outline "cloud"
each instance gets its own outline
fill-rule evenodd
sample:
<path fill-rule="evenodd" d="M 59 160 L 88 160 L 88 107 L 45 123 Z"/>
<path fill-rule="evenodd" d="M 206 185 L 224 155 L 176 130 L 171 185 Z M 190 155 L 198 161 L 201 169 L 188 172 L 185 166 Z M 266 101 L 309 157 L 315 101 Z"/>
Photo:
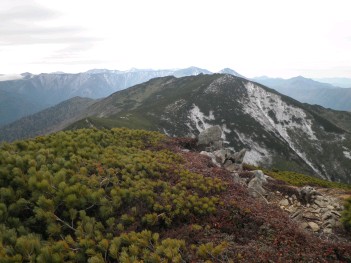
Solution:
<path fill-rule="evenodd" d="M 0 32 L 0 46 L 5 46 L 43 44 L 73 43 L 84 42 L 92 42 L 100 40 L 92 36 L 88 36 L 86 31 L 82 26 L 68 25 L 55 25 L 54 21 L 63 15 L 59 12 L 55 11 L 43 6 L 39 5 L 32 1 L 28 0 L 29 1 L 15 1 L 7 9 L 1 8 L 2 2 L 0 5 L 0 9 L 5 10 L 0 12 L 0 19 L 1 23 Z M 4 1 L 9 4 L 9 0 L 1 0 Z"/>
<path fill-rule="evenodd" d="M 72 65 L 100 65 L 98 64 L 104 65 L 106 64 L 106 60 L 92 59 L 86 59 L 78 57 L 75 59 L 71 58 L 67 58 L 61 57 L 62 58 L 57 57 L 56 59 L 48 58 L 42 60 L 36 61 L 30 63 L 28 64 L 45 65 Z"/>
<path fill-rule="evenodd" d="M 60 66 L 66 68 L 67 64 L 70 67 L 78 67 L 79 65 L 102 64 L 102 60 L 92 58 L 88 56 L 89 51 L 95 47 L 102 39 L 97 37 L 86 28 L 85 24 L 79 25 L 79 19 L 76 20 L 68 19 L 63 10 L 59 11 L 47 2 L 48 6 L 46 7 L 33 0 L 0 0 L 0 55 L 3 61 L 0 63 L 0 67 L 9 73 L 32 70 L 40 72 L 48 70 L 57 70 L 56 67 Z"/>
<path fill-rule="evenodd" d="M 64 63 L 62 62 L 79 61 L 85 61 L 85 59 L 80 59 L 84 56 L 81 55 L 92 48 L 93 48 L 94 44 L 88 41 L 79 41 L 79 42 L 71 44 L 64 48 L 60 49 L 57 50 L 50 55 L 51 56 L 44 57 L 40 63 L 59 64 Z"/>
<path fill-rule="evenodd" d="M 32 22 L 36 21 L 40 21 L 48 19 L 51 19 L 60 15 L 59 13 L 49 9 L 48 8 L 36 5 L 26 5 L 24 6 L 16 6 L 12 7 L 5 11 L 0 12 L 0 20 L 9 22 L 16 21 L 20 21 L 25 22 L 32 21 Z M 32 1 L 28 1 L 29 3 Z"/>

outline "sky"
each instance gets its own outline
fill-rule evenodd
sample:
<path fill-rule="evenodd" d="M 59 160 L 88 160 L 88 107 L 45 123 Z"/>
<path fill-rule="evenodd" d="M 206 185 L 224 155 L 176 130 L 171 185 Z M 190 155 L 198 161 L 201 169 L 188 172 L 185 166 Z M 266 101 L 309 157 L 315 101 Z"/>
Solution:
<path fill-rule="evenodd" d="M 240 1 L 232 0 L 175 0 L 11 0 L 0 0 L 0 74 L 7 74 L 29 72 L 36 74 L 60 71 L 74 73 L 96 68 L 127 70 L 131 68 L 151 69 L 181 68 L 195 66 L 216 72 L 223 68 L 230 67 L 246 77 L 265 76 L 287 78 L 299 75 L 316 78 L 329 77 L 351 77 L 351 21 L 349 0 L 244 0 Z"/>

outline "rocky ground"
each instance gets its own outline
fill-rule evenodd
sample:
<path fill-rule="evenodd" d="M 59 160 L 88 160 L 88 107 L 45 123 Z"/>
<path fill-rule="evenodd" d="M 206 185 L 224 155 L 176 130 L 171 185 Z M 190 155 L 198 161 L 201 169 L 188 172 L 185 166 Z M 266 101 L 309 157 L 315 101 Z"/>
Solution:
<path fill-rule="evenodd" d="M 344 208 L 343 206 L 344 198 L 351 194 L 341 189 L 331 191 L 325 188 L 315 188 L 308 186 L 299 188 L 282 184 L 278 181 L 264 174 L 259 170 L 250 172 L 252 176 L 248 176 L 248 172 L 233 172 L 233 176 L 234 180 L 240 183 L 248 188 L 250 193 L 255 197 L 259 198 L 268 203 L 275 204 L 288 213 L 291 219 L 298 222 L 302 228 L 307 229 L 319 235 L 331 235 L 335 238 L 339 238 L 336 235 L 342 227 L 340 221 L 341 213 Z"/>
<path fill-rule="evenodd" d="M 228 149 L 222 147 L 220 135 L 220 127 L 216 126 L 208 129 L 199 135 L 198 145 L 206 150 L 200 153 L 211 158 L 213 163 L 217 166 L 222 167 L 231 173 L 234 181 L 248 188 L 250 194 L 255 197 L 269 204 L 275 204 L 288 213 L 290 218 L 298 223 L 300 227 L 314 233 L 319 236 L 323 236 L 330 239 L 343 240 L 344 237 L 340 220 L 344 200 L 351 195 L 350 191 L 340 189 L 320 188 L 315 188 L 310 186 L 298 187 L 292 186 L 268 176 L 264 174 L 261 170 L 249 171 L 243 170 L 242 164 L 245 154 L 245 149 L 235 153 Z"/>

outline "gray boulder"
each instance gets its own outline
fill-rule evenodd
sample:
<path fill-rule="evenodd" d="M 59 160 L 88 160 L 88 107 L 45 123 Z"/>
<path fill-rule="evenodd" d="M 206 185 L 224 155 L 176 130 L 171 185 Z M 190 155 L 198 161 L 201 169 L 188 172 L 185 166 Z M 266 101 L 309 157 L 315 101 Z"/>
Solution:
<path fill-rule="evenodd" d="M 253 173 L 256 179 L 257 177 L 262 183 L 266 183 L 267 181 L 268 176 L 264 174 L 261 170 L 257 170 L 253 171 Z"/>
<path fill-rule="evenodd" d="M 205 151 L 201 151 L 200 154 L 203 155 L 210 157 L 213 164 L 214 164 L 218 167 L 221 167 L 221 162 L 218 162 L 216 157 L 213 153 Z"/>
<path fill-rule="evenodd" d="M 242 164 L 246 153 L 246 149 L 242 149 L 241 151 L 237 152 L 236 152 L 227 158 L 227 159 L 232 161 L 234 163 L 238 164 Z"/>
<path fill-rule="evenodd" d="M 299 194 L 299 199 L 305 204 L 311 204 L 316 199 L 317 195 L 320 195 L 313 187 L 309 186 L 305 186 L 298 190 Z"/>
<path fill-rule="evenodd" d="M 267 179 L 267 176 L 263 174 L 264 173 L 260 170 L 257 170 L 253 172 L 255 177 L 248 183 L 248 189 L 250 194 L 254 197 L 260 197 L 264 198 L 267 192 L 266 191 L 263 187 L 263 184 L 267 182 L 266 177 Z"/>
<path fill-rule="evenodd" d="M 220 127 L 221 126 L 216 125 L 216 126 L 211 127 L 201 132 L 198 137 L 198 146 L 203 147 L 212 151 L 221 149 L 223 146 L 223 141 L 221 137 L 222 135 L 222 131 Z"/>
<path fill-rule="evenodd" d="M 234 153 L 229 149 L 219 149 L 221 150 L 217 150 L 212 153 L 215 155 L 217 161 L 221 163 L 222 164 L 224 164 L 228 157 L 232 155 Z"/>
<path fill-rule="evenodd" d="M 242 149 L 241 151 L 233 153 L 232 151 L 227 151 L 227 154 L 225 155 L 225 159 L 223 163 L 224 168 L 231 172 L 234 171 L 241 171 L 242 169 L 242 165 L 243 161 L 246 151 L 246 149 Z"/>

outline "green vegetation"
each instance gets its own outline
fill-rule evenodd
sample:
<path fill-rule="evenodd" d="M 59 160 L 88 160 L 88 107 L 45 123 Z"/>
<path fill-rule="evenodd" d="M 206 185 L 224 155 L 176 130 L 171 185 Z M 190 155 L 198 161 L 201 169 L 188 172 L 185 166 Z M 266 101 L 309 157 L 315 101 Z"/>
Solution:
<path fill-rule="evenodd" d="M 346 200 L 345 204 L 345 208 L 342 214 L 342 221 L 347 230 L 349 230 L 351 233 L 351 198 L 350 198 Z"/>
<path fill-rule="evenodd" d="M 323 187 L 330 188 L 351 189 L 351 185 L 342 183 L 333 182 L 321 179 L 311 176 L 294 172 L 288 171 L 268 170 L 263 168 L 257 167 L 251 165 L 245 164 L 244 169 L 250 170 L 254 170 L 258 169 L 263 170 L 265 174 L 270 176 L 275 179 L 283 181 L 291 185 L 302 187 L 300 186 L 306 186 L 306 185 Z"/>
<path fill-rule="evenodd" d="M 226 248 L 225 244 L 210 243 L 192 244 L 185 240 L 166 237 L 165 233 L 177 227 L 186 225 L 190 218 L 202 218 L 215 213 L 220 204 L 218 196 L 224 188 L 222 181 L 191 172 L 185 168 L 181 157 L 163 147 L 166 138 L 158 133 L 136 130 L 118 129 L 106 130 L 85 129 L 81 130 L 61 132 L 52 135 L 25 141 L 18 141 L 11 144 L 5 143 L 0 146 L 0 262 L 145 262 L 188 261 L 191 254 L 194 258 L 211 259 L 216 258 Z"/>
<path fill-rule="evenodd" d="M 112 116 L 115 118 L 109 118 L 89 117 L 76 122 L 69 126 L 64 130 L 70 130 L 86 128 L 87 126 L 91 126 L 98 129 L 105 129 L 118 128 L 127 127 L 131 129 L 157 130 L 155 126 L 143 116 L 139 116 L 134 113 L 132 114 L 123 114 L 120 116 Z"/>

